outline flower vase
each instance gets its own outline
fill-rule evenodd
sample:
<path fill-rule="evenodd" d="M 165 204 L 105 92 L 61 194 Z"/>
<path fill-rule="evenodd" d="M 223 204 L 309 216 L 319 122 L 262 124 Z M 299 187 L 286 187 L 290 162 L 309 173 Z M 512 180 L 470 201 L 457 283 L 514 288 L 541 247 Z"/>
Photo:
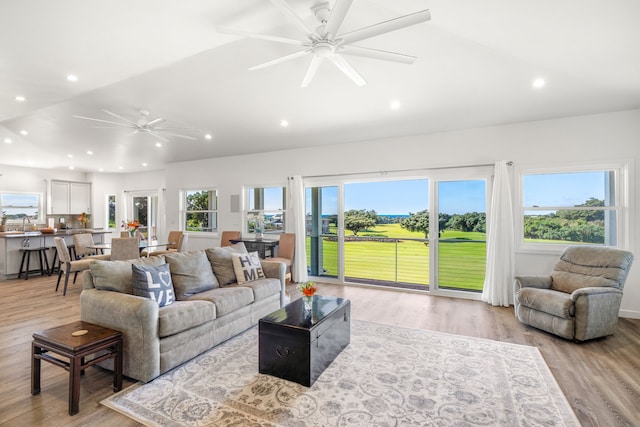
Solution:
<path fill-rule="evenodd" d="M 129 236 L 132 238 L 136 237 L 135 234 L 136 234 L 136 230 L 135 229 L 131 229 L 130 231 L 129 229 Z"/>
<path fill-rule="evenodd" d="M 313 301 L 313 296 L 304 296 L 302 297 L 304 304 L 304 309 L 306 313 L 311 313 L 312 309 Z"/>

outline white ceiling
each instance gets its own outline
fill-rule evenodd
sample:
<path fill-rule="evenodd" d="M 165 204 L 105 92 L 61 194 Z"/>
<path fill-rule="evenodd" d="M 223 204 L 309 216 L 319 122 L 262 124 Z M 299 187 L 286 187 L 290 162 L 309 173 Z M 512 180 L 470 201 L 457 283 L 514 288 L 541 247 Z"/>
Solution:
<path fill-rule="evenodd" d="M 22 0 L 0 0 L 0 164 L 46 168 L 74 168 L 79 171 L 127 172 L 158 169 L 171 162 L 354 141 L 628 109 L 640 108 L 640 2 L 636 0 L 484 0 L 355 0 L 341 28 L 345 32 L 424 9 L 430 9 L 432 20 L 358 43 L 362 46 L 418 56 L 413 66 L 360 57 L 347 57 L 369 84 L 359 88 L 331 64 L 323 63 L 309 88 L 299 87 L 310 60 L 309 56 L 250 72 L 247 68 L 300 49 L 292 46 L 216 33 L 216 26 L 302 39 L 304 34 L 268 0 L 191 0 L 187 2 L 164 0 Z M 131 134 L 131 129 L 98 129 L 99 123 L 72 117 L 78 115 L 114 120 L 103 108 L 136 121 L 140 109 L 150 110 L 150 118 L 164 117 L 171 126 L 191 128 L 198 141 L 174 138 L 157 148 L 157 139 L 146 133 Z M 318 24 L 310 9 L 319 0 L 287 0 L 313 28 Z M 532 89 L 531 82 L 541 76 L 548 82 L 543 89 Z M 72 84 L 65 79 L 67 74 L 76 74 L 80 80 Z M 395 111 L 388 106 L 395 99 L 401 106 Z M 291 124 L 285 128 L 279 125 L 283 118 Z M 27 101 L 17 102 L 15 96 L 23 95 Z M 208 132 L 214 137 L 209 141 L 202 136 Z"/>

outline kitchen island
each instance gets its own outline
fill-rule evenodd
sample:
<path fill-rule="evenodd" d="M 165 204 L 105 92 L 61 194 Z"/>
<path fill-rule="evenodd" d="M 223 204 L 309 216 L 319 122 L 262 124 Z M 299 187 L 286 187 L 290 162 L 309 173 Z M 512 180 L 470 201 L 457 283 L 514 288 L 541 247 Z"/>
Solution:
<path fill-rule="evenodd" d="M 0 280 L 5 280 L 17 278 L 19 272 L 22 255 L 20 249 L 25 247 L 36 248 L 41 247 L 50 248 L 48 258 L 51 263 L 53 260 L 53 251 L 55 251 L 54 237 L 63 237 L 68 246 L 73 244 L 73 234 L 86 233 L 92 233 L 95 243 L 103 243 L 105 234 L 112 233 L 103 229 L 69 229 L 67 230 L 59 230 L 53 233 L 42 233 L 39 231 L 14 231 L 0 232 Z"/>

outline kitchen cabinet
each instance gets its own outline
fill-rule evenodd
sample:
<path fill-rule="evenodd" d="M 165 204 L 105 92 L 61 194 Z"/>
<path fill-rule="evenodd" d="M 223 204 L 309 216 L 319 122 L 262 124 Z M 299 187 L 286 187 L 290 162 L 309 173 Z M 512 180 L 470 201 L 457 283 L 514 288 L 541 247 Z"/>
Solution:
<path fill-rule="evenodd" d="M 55 180 L 51 182 L 51 197 L 50 214 L 81 214 L 82 212 L 91 213 L 91 183 L 81 182 L 59 181 Z"/>

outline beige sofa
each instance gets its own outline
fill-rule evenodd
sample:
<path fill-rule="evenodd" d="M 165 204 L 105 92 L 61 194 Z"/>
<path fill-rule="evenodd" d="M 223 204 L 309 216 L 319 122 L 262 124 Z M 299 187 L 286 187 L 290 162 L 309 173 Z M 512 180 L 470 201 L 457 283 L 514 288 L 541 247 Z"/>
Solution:
<path fill-rule="evenodd" d="M 84 272 L 84 282 L 80 302 L 82 320 L 121 331 L 124 338 L 124 375 L 141 381 L 147 382 L 258 323 L 260 318 L 278 309 L 284 304 L 285 292 L 285 264 L 280 262 L 260 262 L 265 277 L 240 285 L 236 283 L 231 258 L 231 252 L 246 252 L 243 245 L 239 246 L 169 254 L 127 261 L 92 261 L 90 270 Z M 176 301 L 162 307 L 154 300 L 133 294 L 132 264 L 139 266 L 160 266 L 165 263 L 169 265 Z"/>

